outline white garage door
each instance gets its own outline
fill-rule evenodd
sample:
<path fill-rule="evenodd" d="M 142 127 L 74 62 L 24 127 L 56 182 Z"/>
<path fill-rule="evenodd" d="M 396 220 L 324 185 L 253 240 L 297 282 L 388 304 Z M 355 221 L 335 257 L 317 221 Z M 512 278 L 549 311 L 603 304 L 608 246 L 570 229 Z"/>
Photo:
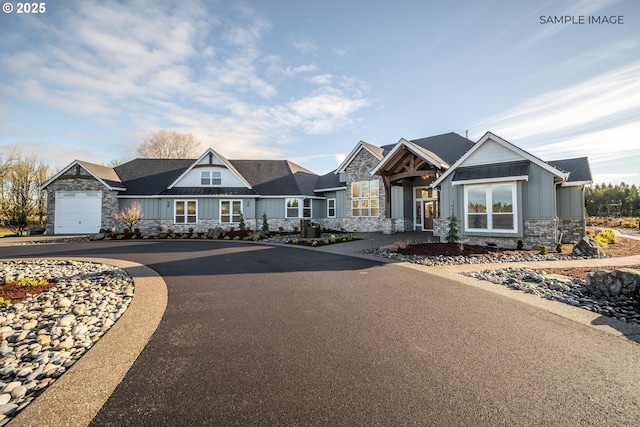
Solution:
<path fill-rule="evenodd" d="M 55 205 L 55 217 L 54 234 L 80 234 L 95 233 L 99 232 L 101 224 L 101 206 L 102 194 L 99 192 L 56 192 Z"/>

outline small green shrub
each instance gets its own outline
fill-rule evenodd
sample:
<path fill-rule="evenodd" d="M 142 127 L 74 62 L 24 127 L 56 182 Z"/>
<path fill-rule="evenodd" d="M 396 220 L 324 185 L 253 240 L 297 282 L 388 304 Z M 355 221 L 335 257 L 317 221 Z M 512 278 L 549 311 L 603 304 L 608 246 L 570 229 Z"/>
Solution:
<path fill-rule="evenodd" d="M 199 238 L 198 234 L 196 233 L 192 233 L 191 236 L 192 239 L 196 239 Z"/>
<path fill-rule="evenodd" d="M 262 214 L 262 228 L 261 226 L 262 231 L 268 232 L 269 230 L 268 220 L 266 212 Z"/>
<path fill-rule="evenodd" d="M 243 215 L 241 213 L 240 217 L 239 226 L 239 230 L 245 230 L 246 227 Z"/>
<path fill-rule="evenodd" d="M 329 239 L 323 239 L 323 244 L 328 245 L 329 243 Z"/>
<path fill-rule="evenodd" d="M 248 241 L 252 239 L 248 236 L 246 236 L 242 239 L 245 241 Z"/>
<path fill-rule="evenodd" d="M 562 243 L 558 242 L 556 245 L 556 252 L 558 253 L 562 253 L 563 251 L 562 247 Z"/>
<path fill-rule="evenodd" d="M 548 253 L 548 248 L 545 246 L 543 245 L 539 247 L 539 251 L 540 255 L 547 255 Z"/>
<path fill-rule="evenodd" d="M 113 239 L 109 236 L 105 236 L 103 240 L 111 240 Z"/>
<path fill-rule="evenodd" d="M 232 239 L 235 240 L 240 240 L 240 236 L 236 236 Z"/>
<path fill-rule="evenodd" d="M 116 238 L 117 240 L 121 240 L 124 239 L 124 235 L 120 234 L 121 235 L 117 235 Z"/>
<path fill-rule="evenodd" d="M 0 306 L 6 306 L 10 304 L 11 300 L 7 299 L 5 299 L 2 297 L 0 297 Z"/>
<path fill-rule="evenodd" d="M 224 236 L 223 240 L 231 240 L 231 237 L 229 235 L 225 235 L 227 236 Z"/>
<path fill-rule="evenodd" d="M 522 250 L 524 248 L 524 244 L 522 240 L 518 240 L 517 243 L 517 250 Z"/>
<path fill-rule="evenodd" d="M 312 243 L 312 246 L 315 247 L 318 245 L 318 241 L 316 240 L 315 239 Z"/>
<path fill-rule="evenodd" d="M 295 244 L 297 245 L 299 242 L 299 240 L 297 239 L 295 239 L 290 243 Z"/>
<path fill-rule="evenodd" d="M 254 238 L 253 236 L 253 241 L 259 241 L 260 239 L 260 237 L 259 236 L 255 236 Z"/>

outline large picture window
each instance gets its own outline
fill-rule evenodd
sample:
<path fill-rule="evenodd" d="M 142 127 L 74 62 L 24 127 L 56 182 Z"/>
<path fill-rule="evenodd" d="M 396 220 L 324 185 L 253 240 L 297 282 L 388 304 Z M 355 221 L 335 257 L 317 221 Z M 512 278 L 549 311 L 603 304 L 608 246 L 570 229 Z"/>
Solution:
<path fill-rule="evenodd" d="M 464 192 L 465 198 L 465 215 L 466 219 L 465 230 L 470 231 L 517 232 L 516 214 L 516 183 L 512 182 L 504 183 L 476 185 L 471 185 L 465 186 Z"/>
<path fill-rule="evenodd" d="M 239 223 L 241 219 L 242 211 L 242 200 L 220 200 L 220 223 Z"/>
<path fill-rule="evenodd" d="M 365 181 L 352 182 L 351 189 L 352 216 L 357 217 L 375 217 L 379 216 L 379 187 L 378 180 L 369 180 Z"/>
<path fill-rule="evenodd" d="M 193 224 L 197 223 L 197 200 L 175 200 L 174 219 L 175 224 Z"/>

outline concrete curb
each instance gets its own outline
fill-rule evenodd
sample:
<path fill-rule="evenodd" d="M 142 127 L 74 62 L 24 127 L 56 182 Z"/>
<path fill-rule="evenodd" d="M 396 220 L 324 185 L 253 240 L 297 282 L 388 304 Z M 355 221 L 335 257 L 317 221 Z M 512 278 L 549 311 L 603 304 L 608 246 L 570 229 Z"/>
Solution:
<path fill-rule="evenodd" d="M 167 306 L 168 294 L 166 283 L 158 273 L 146 266 L 137 263 L 121 260 L 101 258 L 75 258 L 75 260 L 108 264 L 122 268 L 130 274 L 134 280 L 135 290 L 133 298 L 127 310 L 103 337 L 62 376 L 51 385 L 16 417 L 8 424 L 13 427 L 22 426 L 87 426 L 105 403 L 140 354 L 159 324 Z M 69 259 L 49 257 L 46 259 Z"/>

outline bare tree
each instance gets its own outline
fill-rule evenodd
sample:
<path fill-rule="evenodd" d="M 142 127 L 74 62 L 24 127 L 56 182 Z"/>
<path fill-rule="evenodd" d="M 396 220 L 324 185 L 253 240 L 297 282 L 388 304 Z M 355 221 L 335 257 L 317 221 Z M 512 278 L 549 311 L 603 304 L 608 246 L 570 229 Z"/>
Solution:
<path fill-rule="evenodd" d="M 130 206 L 126 207 L 122 210 L 114 214 L 113 213 L 113 218 L 118 221 L 124 224 L 128 227 L 130 231 L 133 231 L 135 225 L 139 220 L 143 218 L 143 214 L 141 205 L 137 202 L 133 202 Z"/>
<path fill-rule="evenodd" d="M 182 133 L 172 130 L 160 130 L 149 132 L 136 152 L 143 157 L 152 158 L 192 158 L 198 156 L 200 149 L 200 142 L 190 133 Z"/>

